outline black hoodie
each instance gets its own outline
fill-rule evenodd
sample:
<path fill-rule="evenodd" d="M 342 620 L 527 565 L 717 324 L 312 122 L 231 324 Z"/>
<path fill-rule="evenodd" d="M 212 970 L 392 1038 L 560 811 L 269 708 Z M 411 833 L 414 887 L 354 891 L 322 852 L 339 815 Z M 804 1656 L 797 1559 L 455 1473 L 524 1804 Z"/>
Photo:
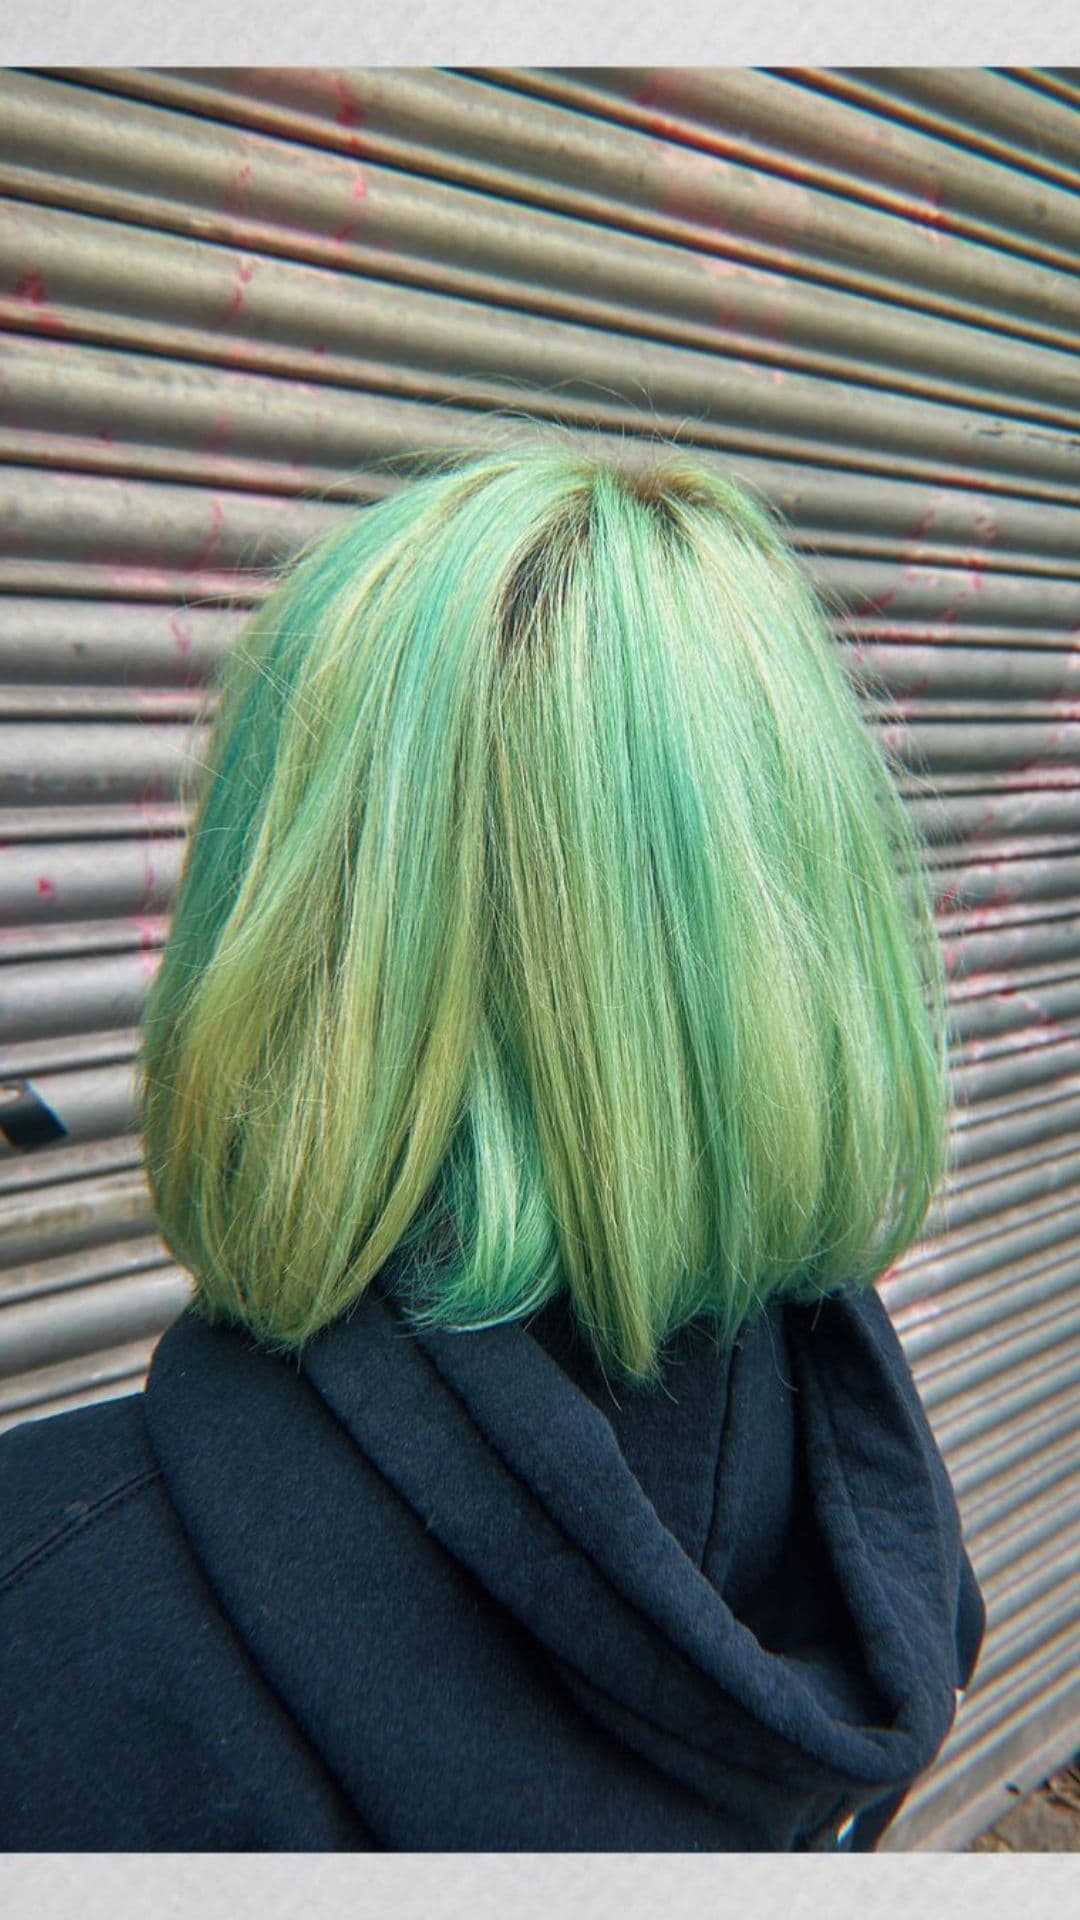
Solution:
<path fill-rule="evenodd" d="M 560 1300 L 527 1323 L 417 1337 L 400 1317 L 389 1268 L 354 1311 L 309 1346 L 301 1367 L 187 1310 L 161 1338 L 145 1393 L 21 1427 L 0 1440 L 0 1849 L 776 1850 L 872 1846 L 947 1734 L 986 1624 L 947 1475 L 887 1312 L 874 1292 L 844 1292 L 812 1308 L 772 1305 L 725 1353 L 704 1321 L 668 1342 L 662 1388 L 608 1390 Z"/>

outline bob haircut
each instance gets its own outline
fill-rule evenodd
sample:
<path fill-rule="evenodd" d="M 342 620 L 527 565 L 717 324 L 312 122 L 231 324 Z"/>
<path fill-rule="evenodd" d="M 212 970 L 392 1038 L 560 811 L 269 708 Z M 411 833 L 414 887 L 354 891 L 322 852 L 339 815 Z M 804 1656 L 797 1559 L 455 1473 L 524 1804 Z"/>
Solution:
<path fill-rule="evenodd" d="M 644 465 L 540 444 L 440 467 L 344 520 L 288 564 L 229 659 L 170 938 L 148 1002 L 143 1038 L 143 1125 L 149 1175 L 164 1239 L 195 1276 L 198 1307 L 293 1351 L 354 1304 L 376 1274 L 394 1272 L 413 1326 L 473 1329 L 523 1317 L 564 1289 L 599 1361 L 631 1382 L 654 1380 L 664 1337 L 704 1313 L 725 1342 L 772 1296 L 805 1300 L 878 1277 L 917 1236 L 944 1166 L 948 1122 L 943 973 L 918 840 L 818 602 L 780 525 L 756 497 L 667 444 Z"/>

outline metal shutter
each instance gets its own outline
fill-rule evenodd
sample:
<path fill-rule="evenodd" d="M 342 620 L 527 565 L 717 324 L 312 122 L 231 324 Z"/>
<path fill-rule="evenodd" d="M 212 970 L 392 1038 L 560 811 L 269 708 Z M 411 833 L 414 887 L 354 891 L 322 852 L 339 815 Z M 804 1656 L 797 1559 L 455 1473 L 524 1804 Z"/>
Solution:
<path fill-rule="evenodd" d="M 134 1387 L 189 1285 L 155 1238 L 131 1127 L 133 1042 L 144 988 L 166 928 L 184 824 L 176 787 L 206 671 L 265 588 L 265 566 L 348 506 L 407 483 L 422 453 L 513 439 L 539 421 L 602 436 L 673 435 L 761 486 L 786 513 L 835 612 L 837 638 L 878 672 L 881 724 L 906 763 L 908 799 L 928 833 L 953 984 L 956 1168 L 920 1249 L 882 1284 L 957 1486 L 991 1621 L 981 1667 L 948 1744 L 887 1835 L 885 1847 L 959 1847 L 1080 1741 L 1080 403 L 1079 75 L 1047 71 L 259 71 L 12 72 L 0 76 L 3 522 L 0 555 L 2 1058 L 0 1205 L 0 1420 L 6 1424 Z"/>

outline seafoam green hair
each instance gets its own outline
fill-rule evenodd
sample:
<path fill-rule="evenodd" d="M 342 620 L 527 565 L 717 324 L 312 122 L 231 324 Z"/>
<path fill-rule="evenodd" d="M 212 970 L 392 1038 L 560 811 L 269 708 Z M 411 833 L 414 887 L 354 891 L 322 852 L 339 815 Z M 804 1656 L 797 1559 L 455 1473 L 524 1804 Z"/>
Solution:
<path fill-rule="evenodd" d="M 203 1311 L 244 1323 L 278 1349 L 297 1348 L 351 1305 L 392 1258 L 412 1323 L 465 1329 L 521 1317 L 565 1287 L 602 1363 L 631 1379 L 652 1379 L 663 1337 L 697 1314 L 713 1314 L 725 1340 L 771 1295 L 804 1298 L 878 1277 L 916 1237 L 943 1168 L 947 1119 L 942 967 L 914 832 L 814 595 L 777 521 L 751 494 L 671 448 L 647 468 L 541 446 L 441 469 L 355 514 L 289 566 L 230 658 L 171 936 L 149 1001 L 143 1046 L 145 1148 L 163 1235 L 195 1276 Z"/>

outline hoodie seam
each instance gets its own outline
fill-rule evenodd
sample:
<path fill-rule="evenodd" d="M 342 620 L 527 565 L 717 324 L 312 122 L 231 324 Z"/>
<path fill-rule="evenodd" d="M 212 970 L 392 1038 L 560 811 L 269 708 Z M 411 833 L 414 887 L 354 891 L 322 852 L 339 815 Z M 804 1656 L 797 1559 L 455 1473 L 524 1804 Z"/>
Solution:
<path fill-rule="evenodd" d="M 78 1536 L 88 1531 L 98 1521 L 113 1512 L 128 1500 L 161 1478 L 161 1467 L 141 1470 L 104 1494 L 83 1511 L 56 1527 L 24 1552 L 0 1579 L 0 1596 L 10 1593 Z"/>
<path fill-rule="evenodd" d="M 709 1520 L 698 1570 L 704 1575 L 706 1565 L 713 1557 L 714 1532 L 720 1501 L 720 1483 L 721 1467 L 734 1434 L 735 1424 L 741 1412 L 740 1394 L 745 1363 L 745 1346 L 740 1338 L 734 1344 L 728 1375 L 723 1423 L 715 1464 Z M 747 1476 L 744 1464 L 736 1469 L 729 1516 L 731 1525 L 731 1537 L 724 1563 L 726 1572 L 729 1568 L 740 1538 L 746 1502 Z"/>

